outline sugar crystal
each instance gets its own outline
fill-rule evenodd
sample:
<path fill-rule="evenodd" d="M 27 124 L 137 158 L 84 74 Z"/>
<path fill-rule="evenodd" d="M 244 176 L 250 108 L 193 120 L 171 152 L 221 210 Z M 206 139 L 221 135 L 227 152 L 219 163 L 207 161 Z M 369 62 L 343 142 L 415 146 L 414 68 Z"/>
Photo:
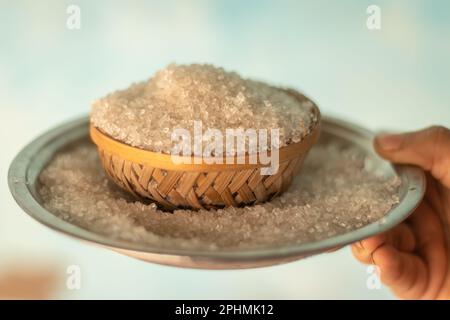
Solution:
<path fill-rule="evenodd" d="M 158 72 L 149 80 L 133 84 L 126 89 L 114 92 L 94 102 L 92 106 L 91 120 L 94 125 L 112 137 L 132 146 L 157 152 L 170 153 L 172 145 L 171 134 L 176 128 L 187 129 L 194 137 L 193 126 L 194 120 L 202 121 L 205 130 L 209 128 L 219 130 L 224 134 L 226 129 L 280 129 L 280 146 L 300 141 L 308 134 L 315 120 L 311 101 L 301 102 L 284 91 L 261 82 L 241 78 L 238 74 L 210 65 L 178 65 L 172 64 Z M 203 141 L 204 147 L 207 141 Z"/>
<path fill-rule="evenodd" d="M 321 139 L 318 145 L 313 147 L 305 162 L 303 170 L 295 179 L 289 190 L 279 197 L 269 202 L 248 207 L 198 211 L 178 210 L 170 213 L 159 210 L 155 203 L 144 203 L 136 200 L 107 179 L 99 161 L 96 149 L 89 141 L 84 140 L 60 152 L 40 175 L 41 186 L 39 192 L 46 208 L 61 218 L 86 229 L 115 238 L 147 244 L 164 248 L 199 248 L 205 250 L 234 249 L 278 246 L 315 241 L 354 230 L 375 221 L 386 222 L 382 218 L 398 201 L 399 178 L 376 175 L 362 166 L 368 155 L 356 146 L 349 146 L 335 137 L 334 140 Z"/>

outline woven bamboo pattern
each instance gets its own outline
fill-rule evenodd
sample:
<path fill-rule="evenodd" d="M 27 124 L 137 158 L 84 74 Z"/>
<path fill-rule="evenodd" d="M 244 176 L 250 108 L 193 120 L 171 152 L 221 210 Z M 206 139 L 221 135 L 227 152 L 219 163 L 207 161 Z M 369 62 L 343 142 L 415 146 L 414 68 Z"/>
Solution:
<path fill-rule="evenodd" d="M 274 175 L 261 175 L 260 168 L 230 171 L 192 172 L 167 170 L 127 161 L 106 151 L 100 150 L 100 158 L 104 168 L 109 177 L 124 189 L 136 196 L 150 199 L 160 204 L 167 210 L 173 210 L 177 208 L 205 209 L 229 206 L 240 206 L 264 202 L 280 194 L 288 188 L 303 161 L 304 155 L 281 163 L 278 172 Z"/>
<path fill-rule="evenodd" d="M 317 121 L 310 134 L 298 143 L 289 145 L 279 150 L 279 169 L 275 175 L 261 175 L 261 164 L 224 164 L 183 164 L 177 165 L 173 163 L 170 155 L 161 154 L 132 147 L 115 140 L 91 125 L 91 137 L 98 147 L 100 159 L 107 174 L 115 183 L 135 196 L 139 198 L 149 199 L 157 203 L 166 210 L 173 210 L 179 208 L 186 208 L 194 210 L 248 205 L 265 202 L 282 193 L 289 187 L 294 177 L 298 172 L 311 146 L 317 141 L 320 129 L 320 111 L 315 107 Z M 295 92 L 290 92 L 300 99 L 307 99 Z"/>

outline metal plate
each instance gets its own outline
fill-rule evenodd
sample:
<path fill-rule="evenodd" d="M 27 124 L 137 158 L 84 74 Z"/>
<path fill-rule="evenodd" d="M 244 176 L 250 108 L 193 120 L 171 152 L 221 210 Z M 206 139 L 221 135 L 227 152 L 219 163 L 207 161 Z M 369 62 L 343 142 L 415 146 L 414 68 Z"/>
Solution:
<path fill-rule="evenodd" d="M 386 231 L 404 220 L 417 206 L 425 193 L 425 175 L 419 168 L 411 166 L 392 166 L 374 154 L 372 147 L 373 133 L 350 123 L 338 119 L 327 117 L 323 118 L 322 133 L 360 146 L 373 156 L 375 169 L 387 174 L 396 174 L 402 179 L 402 185 L 400 189 L 400 202 L 381 220 L 347 233 L 315 242 L 278 247 L 237 250 L 206 251 L 183 249 L 164 249 L 148 245 L 115 239 L 83 229 L 59 218 L 44 208 L 37 192 L 37 186 L 39 174 L 57 152 L 62 148 L 79 139 L 88 139 L 88 116 L 64 124 L 47 132 L 30 143 L 18 154 L 11 164 L 8 175 L 8 183 L 13 196 L 22 209 L 32 217 L 41 223 L 53 229 L 63 233 L 116 251 L 149 262 L 183 267 L 215 269 L 231 269 L 261 267 L 289 262 L 331 250 Z"/>

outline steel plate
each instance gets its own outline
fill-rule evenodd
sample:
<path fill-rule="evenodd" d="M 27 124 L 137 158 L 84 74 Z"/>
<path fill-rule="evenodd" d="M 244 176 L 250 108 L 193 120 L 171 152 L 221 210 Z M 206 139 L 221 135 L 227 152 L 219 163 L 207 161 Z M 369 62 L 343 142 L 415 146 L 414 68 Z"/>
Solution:
<path fill-rule="evenodd" d="M 57 231 L 116 251 L 145 261 L 162 264 L 183 267 L 213 269 L 232 269 L 261 267 L 289 262 L 331 250 L 386 231 L 407 218 L 420 202 L 425 192 L 425 176 L 423 171 L 416 167 L 403 165 L 399 166 L 392 166 L 374 154 L 372 146 L 373 133 L 350 123 L 332 117 L 323 117 L 322 134 L 336 137 L 345 140 L 349 143 L 358 145 L 374 156 L 372 165 L 378 170 L 386 174 L 397 174 L 402 181 L 400 192 L 400 202 L 383 219 L 350 232 L 315 242 L 278 247 L 253 249 L 209 251 L 182 249 L 164 249 L 147 245 L 114 239 L 81 228 L 57 217 L 42 206 L 37 190 L 38 178 L 40 173 L 58 151 L 73 142 L 80 139 L 89 139 L 88 127 L 89 123 L 88 116 L 83 118 L 68 122 L 45 133 L 27 145 L 16 157 L 11 164 L 8 175 L 8 183 L 13 196 L 21 208 L 37 221 Z"/>

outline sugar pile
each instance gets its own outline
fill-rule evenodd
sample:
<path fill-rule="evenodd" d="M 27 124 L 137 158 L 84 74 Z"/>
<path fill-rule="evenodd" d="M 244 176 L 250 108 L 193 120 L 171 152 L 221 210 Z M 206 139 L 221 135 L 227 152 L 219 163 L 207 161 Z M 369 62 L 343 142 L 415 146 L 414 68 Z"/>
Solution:
<path fill-rule="evenodd" d="M 251 207 L 193 211 L 179 210 L 169 213 L 158 210 L 155 204 L 138 202 L 120 190 L 106 178 L 93 145 L 86 140 L 82 141 L 59 153 L 41 174 L 39 192 L 46 208 L 61 218 L 89 230 L 116 238 L 143 243 L 164 248 L 200 248 L 205 250 L 232 249 L 277 246 L 315 241 L 353 230 L 380 219 L 399 201 L 398 195 L 399 179 L 395 177 L 381 177 L 366 169 L 365 163 L 370 159 L 362 150 L 336 139 L 322 139 L 311 151 L 301 172 L 287 192 L 269 202 Z"/>
<path fill-rule="evenodd" d="M 312 102 L 301 102 L 286 92 L 261 82 L 244 79 L 234 72 L 228 72 L 210 65 L 176 65 L 172 64 L 156 73 L 155 76 L 146 81 L 134 84 L 124 90 L 120 90 L 94 102 L 92 106 L 91 120 L 94 125 L 112 137 L 133 146 L 157 152 L 170 153 L 172 144 L 171 134 L 175 128 L 188 129 L 193 137 L 193 120 L 201 120 L 205 130 L 209 128 L 220 130 L 224 135 L 225 129 L 280 129 L 280 145 L 284 146 L 292 142 L 298 142 L 310 132 L 311 126 L 315 120 L 312 110 Z"/>

